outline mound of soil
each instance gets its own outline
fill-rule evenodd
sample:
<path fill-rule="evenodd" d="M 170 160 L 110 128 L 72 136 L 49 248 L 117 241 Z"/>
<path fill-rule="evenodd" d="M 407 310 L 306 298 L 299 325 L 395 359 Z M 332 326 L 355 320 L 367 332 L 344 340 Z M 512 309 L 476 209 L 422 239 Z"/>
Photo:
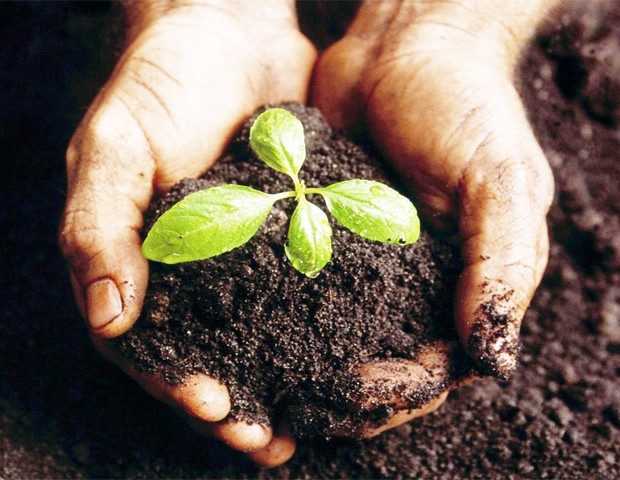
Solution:
<path fill-rule="evenodd" d="M 355 367 L 380 360 L 415 359 L 420 352 L 450 344 L 449 358 L 440 352 L 444 362 L 428 366 L 430 378 L 417 387 L 383 382 L 383 387 L 373 386 L 372 398 L 389 398 L 390 389 L 407 389 L 408 407 L 416 408 L 472 373 L 472 366 L 458 344 L 452 318 L 451 300 L 456 279 L 462 267 L 454 249 L 423 233 L 418 243 L 402 247 L 368 241 L 348 231 L 333 220 L 333 259 L 315 280 L 294 271 L 284 252 L 289 219 L 295 204 L 292 199 L 276 203 L 270 217 L 251 241 L 229 253 L 203 261 L 174 265 L 153 264 L 144 313 L 130 332 L 115 342 L 123 354 L 142 370 L 163 374 L 168 381 L 179 384 L 190 373 L 203 372 L 220 379 L 231 390 L 232 417 L 268 425 L 271 418 L 280 418 L 285 414 L 298 437 L 325 436 L 341 431 L 355 432 L 354 425 L 370 420 L 381 422 L 392 410 L 387 406 L 359 408 L 373 403 Z M 292 103 L 284 106 L 303 122 L 308 155 L 300 176 L 309 188 L 351 179 L 372 179 L 398 187 L 378 159 L 332 129 L 317 110 Z M 268 168 L 250 149 L 248 137 L 251 118 L 241 130 L 228 151 L 201 180 L 184 179 L 160 200 L 154 201 L 147 216 L 146 228 L 177 201 L 196 190 L 235 182 L 273 194 L 292 189 L 291 179 Z M 320 197 L 312 200 L 326 208 Z"/>
<path fill-rule="evenodd" d="M 80 322 L 55 238 L 66 191 L 63 151 L 83 112 L 113 68 L 113 43 L 121 37 L 116 2 L 1 3 L 0 34 L 6 48 L 0 49 L 0 142 L 3 154 L 3 187 L 0 191 L 0 252 L 0 303 L 3 309 L 0 324 L 0 477 L 8 479 L 39 478 L 234 478 L 254 479 L 307 478 L 474 478 L 497 479 L 546 478 L 603 479 L 620 478 L 618 447 L 620 440 L 620 313 L 619 226 L 620 133 L 618 126 L 617 66 L 620 62 L 620 4 L 615 0 L 565 1 L 526 52 L 517 76 L 532 123 L 556 175 L 556 198 L 550 214 L 551 252 L 549 267 L 523 325 L 521 365 L 509 383 L 485 379 L 453 392 L 440 411 L 367 441 L 300 442 L 296 454 L 285 466 L 264 471 L 218 444 L 191 432 L 183 421 L 96 355 Z M 314 28 L 329 24 L 331 40 L 341 32 L 346 20 L 328 10 L 350 2 L 299 2 L 305 11 L 315 11 Z"/>

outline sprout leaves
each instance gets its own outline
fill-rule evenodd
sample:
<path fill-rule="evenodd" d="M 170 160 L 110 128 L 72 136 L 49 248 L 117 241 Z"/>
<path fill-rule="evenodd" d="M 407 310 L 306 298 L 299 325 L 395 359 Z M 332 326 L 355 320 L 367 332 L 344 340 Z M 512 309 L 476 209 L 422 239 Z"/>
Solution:
<path fill-rule="evenodd" d="M 298 173 L 305 159 L 306 153 L 303 125 L 295 116 L 286 110 L 279 108 L 272 108 L 259 115 L 252 126 L 250 132 L 250 144 L 260 158 L 270 167 L 275 170 L 286 174 L 293 179 L 294 183 L 298 185 Z"/>
<path fill-rule="evenodd" d="M 275 200 L 272 196 L 245 186 L 233 185 L 224 185 L 192 193 L 176 204 L 161 216 L 147 235 L 142 247 L 143 254 L 146 258 L 164 263 L 172 264 L 209 258 L 229 251 L 245 243 L 251 238 L 266 219 Z"/>
<path fill-rule="evenodd" d="M 295 197 L 298 203 L 290 221 L 285 253 L 295 269 L 311 278 L 316 277 L 332 257 L 331 228 L 327 217 L 321 209 L 306 199 L 306 194 L 321 194 L 330 212 L 340 223 L 353 232 L 367 239 L 403 245 L 415 242 L 420 235 L 420 225 L 415 208 L 407 198 L 383 184 L 368 180 L 353 180 L 340 182 L 324 188 L 307 188 L 298 176 L 306 157 L 303 125 L 297 118 L 286 110 L 277 108 L 267 110 L 258 116 L 250 130 L 250 144 L 257 154 L 270 168 L 288 175 L 293 181 L 295 190 L 271 195 L 244 186 L 226 185 L 211 188 L 190 194 L 161 216 L 149 232 L 142 246 L 142 253 L 148 259 L 170 264 L 205 259 L 227 252 L 242 245 L 252 238 L 267 217 L 275 201 Z"/>
<path fill-rule="evenodd" d="M 382 242 L 403 245 L 417 242 L 420 232 L 420 224 L 415 207 L 408 199 L 389 187 L 381 183 L 367 180 L 351 180 L 337 183 L 321 189 L 320 193 L 324 198 L 330 212 L 340 223 L 353 232 L 365 238 Z"/>
<path fill-rule="evenodd" d="M 291 218 L 288 233 L 288 242 L 285 246 L 286 255 L 296 269 L 310 278 L 315 278 L 331 258 L 332 253 L 331 240 L 332 230 L 326 215 L 320 208 L 301 197 L 297 206 Z"/>

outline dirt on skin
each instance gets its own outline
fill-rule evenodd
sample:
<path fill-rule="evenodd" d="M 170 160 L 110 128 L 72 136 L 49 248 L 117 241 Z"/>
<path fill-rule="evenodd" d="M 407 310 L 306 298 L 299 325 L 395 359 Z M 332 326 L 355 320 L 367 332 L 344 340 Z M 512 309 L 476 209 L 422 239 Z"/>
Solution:
<path fill-rule="evenodd" d="M 417 243 L 405 247 L 368 241 L 352 233 L 332 219 L 333 253 L 331 261 L 315 280 L 296 272 L 284 254 L 289 219 L 295 205 L 294 199 L 277 202 L 266 222 L 248 243 L 228 253 L 207 260 L 174 265 L 153 264 L 143 316 L 129 333 L 114 342 L 123 354 L 138 368 L 165 376 L 170 382 L 179 383 L 188 375 L 199 371 L 220 379 L 230 390 L 233 418 L 264 424 L 284 417 L 298 437 L 328 436 L 336 432 L 352 432 L 369 420 L 377 424 L 393 410 L 378 400 L 402 391 L 408 408 L 416 408 L 471 374 L 473 366 L 456 340 L 451 304 L 455 281 L 462 267 L 455 249 L 432 238 L 425 231 Z M 397 187 L 379 160 L 331 128 L 317 111 L 298 104 L 283 105 L 304 123 L 307 156 L 299 177 L 310 188 L 353 179 L 373 179 Z M 185 179 L 160 200 L 154 201 L 146 218 L 146 230 L 166 210 L 191 192 L 218 185 L 236 183 L 274 194 L 292 189 L 290 178 L 275 172 L 256 157 L 249 146 L 249 119 L 225 155 L 199 180 Z M 388 359 L 415 359 L 443 346 L 450 346 L 447 354 L 439 352 L 439 361 L 424 363 L 428 375 L 416 388 L 403 382 L 378 380 L 365 388 L 358 372 L 359 366 Z M 310 199 L 327 211 L 321 197 Z"/>
<path fill-rule="evenodd" d="M 555 14 L 526 53 L 519 72 L 520 88 L 538 137 L 555 172 L 556 198 L 550 214 L 551 250 L 549 268 L 523 324 L 521 365 L 508 383 L 487 379 L 453 392 L 443 408 L 429 416 L 367 441 L 301 442 L 292 461 L 277 469 L 263 470 L 243 460 L 243 456 L 191 432 L 167 407 L 156 402 L 89 348 L 87 335 L 80 325 L 68 281 L 61 279 L 64 263 L 54 240 L 66 190 L 63 159 L 65 144 L 90 101 L 111 70 L 114 59 L 103 54 L 111 51 L 110 26 L 118 24 L 118 15 L 109 4 L 54 2 L 2 5 L 0 91 L 2 98 L 0 139 L 3 153 L 3 187 L 0 191 L 0 226 L 3 233 L 0 291 L 3 314 L 0 324 L 0 477 L 8 479 L 39 478 L 520 478 L 620 479 L 618 448 L 620 433 L 620 237 L 618 184 L 620 180 L 617 65 L 620 61 L 620 4 L 614 1 L 571 1 Z M 324 8 L 335 2 L 319 2 Z"/>

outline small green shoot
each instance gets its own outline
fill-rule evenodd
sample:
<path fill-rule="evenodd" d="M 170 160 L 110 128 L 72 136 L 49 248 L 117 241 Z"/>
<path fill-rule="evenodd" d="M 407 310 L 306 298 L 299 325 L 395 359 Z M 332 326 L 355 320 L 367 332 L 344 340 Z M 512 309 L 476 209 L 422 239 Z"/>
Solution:
<path fill-rule="evenodd" d="M 293 267 L 310 278 L 315 278 L 330 260 L 332 254 L 331 227 L 325 212 L 307 199 L 307 195 L 317 194 L 322 196 L 330 213 L 344 226 L 354 233 L 371 240 L 402 245 L 416 243 L 420 233 L 420 224 L 415 207 L 408 199 L 384 184 L 369 180 L 348 180 L 320 188 L 307 188 L 298 175 L 306 156 L 303 125 L 292 113 L 280 108 L 272 108 L 259 115 L 250 129 L 250 143 L 257 155 L 271 168 L 292 178 L 294 190 L 275 194 L 268 194 L 246 186 L 228 185 L 213 187 L 190 194 L 163 214 L 151 228 L 142 246 L 142 253 L 148 259 L 169 264 L 207 259 L 227 252 L 242 245 L 252 238 L 268 216 L 274 203 L 285 198 L 295 198 L 298 203 L 290 221 L 285 252 Z"/>

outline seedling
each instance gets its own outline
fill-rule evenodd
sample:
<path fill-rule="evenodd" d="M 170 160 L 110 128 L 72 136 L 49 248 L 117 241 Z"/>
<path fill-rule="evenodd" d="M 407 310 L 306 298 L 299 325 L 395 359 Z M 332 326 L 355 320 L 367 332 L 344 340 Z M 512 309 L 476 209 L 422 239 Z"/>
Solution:
<path fill-rule="evenodd" d="M 271 168 L 292 178 L 294 190 L 273 194 L 268 194 L 245 186 L 229 184 L 210 188 L 193 193 L 177 203 L 161 216 L 150 230 L 142 246 L 142 253 L 148 259 L 169 264 L 207 259 L 227 252 L 242 245 L 251 239 L 266 219 L 274 203 L 285 198 L 296 198 L 297 205 L 290 220 L 285 253 L 295 269 L 309 277 L 315 278 L 330 260 L 332 253 L 331 237 L 332 229 L 324 211 L 308 200 L 307 195 L 322 195 L 329 211 L 340 223 L 351 231 L 370 240 L 401 245 L 413 243 L 419 238 L 420 226 L 415 207 L 408 199 L 386 185 L 375 181 L 359 179 L 339 182 L 323 188 L 307 187 L 298 175 L 306 156 L 303 125 L 292 113 L 280 108 L 268 109 L 258 116 L 250 130 L 250 143 L 257 155 Z"/>

